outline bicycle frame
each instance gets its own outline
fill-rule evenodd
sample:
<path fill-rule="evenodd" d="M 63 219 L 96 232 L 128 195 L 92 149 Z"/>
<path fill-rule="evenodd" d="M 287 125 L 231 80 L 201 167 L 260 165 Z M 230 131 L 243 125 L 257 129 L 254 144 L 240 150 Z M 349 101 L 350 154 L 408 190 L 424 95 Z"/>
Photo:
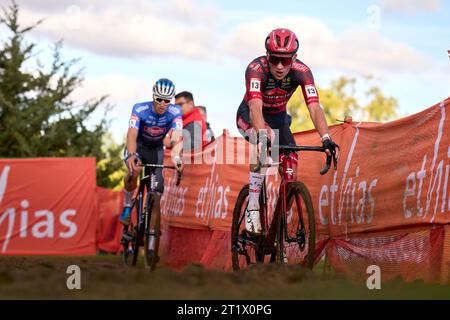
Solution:
<path fill-rule="evenodd" d="M 127 226 L 124 226 L 123 237 L 129 234 L 130 225 L 135 234 L 129 235 L 129 238 L 124 240 L 123 244 L 125 251 L 131 241 L 133 248 L 133 256 L 132 265 L 136 265 L 137 258 L 139 247 L 144 239 L 145 237 L 144 246 L 150 236 L 157 236 L 157 229 L 153 232 L 151 231 L 150 220 L 151 222 L 153 208 L 151 205 L 153 196 L 157 193 L 156 189 L 157 187 L 156 176 L 155 172 L 157 168 L 161 168 L 176 169 L 176 167 L 153 164 L 145 164 L 140 166 L 148 169 L 141 170 L 139 177 L 140 177 L 138 192 L 132 203 L 132 208 L 137 205 L 136 212 L 136 225 L 131 224 Z M 179 185 L 181 178 L 181 172 L 178 172 L 177 185 Z M 159 215 L 160 213 L 158 209 L 155 214 Z M 125 257 L 125 263 L 127 264 L 127 257 Z M 149 248 L 145 248 L 147 254 Z M 157 225 L 159 229 L 159 222 L 158 221 Z M 158 215 L 156 218 L 160 221 Z M 155 267 L 153 263 L 151 267 Z"/>
<path fill-rule="evenodd" d="M 281 179 L 277 204 L 270 223 L 270 225 L 268 219 L 267 194 L 266 185 L 266 178 L 265 176 L 261 190 L 262 198 L 262 206 L 260 206 L 260 211 L 262 223 L 262 233 L 264 240 L 263 246 L 265 254 L 271 253 L 274 247 L 277 231 L 281 222 L 285 241 L 290 243 L 299 241 L 299 235 L 295 238 L 289 237 L 287 219 L 287 196 L 286 192 L 288 183 L 285 178 L 285 174 L 288 169 L 288 156 L 291 151 L 296 151 L 300 152 L 304 151 L 325 152 L 324 147 L 296 146 L 278 146 L 281 152 L 286 155 L 283 159 L 281 163 L 274 163 L 266 165 L 261 165 L 261 168 L 267 168 L 275 166 L 281 166 L 282 172 L 280 173 Z M 327 156 L 327 161 L 325 166 L 321 171 L 322 176 L 328 171 L 331 164 L 331 159 L 336 162 L 335 157 Z M 305 227 L 302 214 L 299 215 L 301 229 L 303 232 Z M 298 208 L 302 213 L 302 208 Z"/>
<path fill-rule="evenodd" d="M 263 164 L 267 153 L 261 150 L 255 172 L 263 168 L 279 166 L 281 178 L 278 197 L 276 201 L 276 206 L 270 222 L 268 216 L 268 204 L 266 184 L 266 176 L 264 178 L 259 200 L 260 204 L 259 208 L 262 230 L 261 235 L 254 235 L 241 227 L 247 211 L 249 192 L 249 185 L 243 187 L 239 193 L 233 213 L 231 245 L 233 269 L 238 272 L 241 263 L 240 256 L 244 256 L 247 266 L 253 263 L 253 259 L 257 263 L 264 263 L 265 255 L 271 255 L 270 262 L 278 262 L 286 263 L 298 252 L 303 252 L 308 243 L 306 255 L 302 254 L 296 256 L 309 268 L 313 268 L 314 260 L 315 232 L 315 219 L 311 196 L 305 184 L 292 178 L 293 172 L 289 164 L 289 154 L 293 151 L 307 151 L 326 152 L 322 147 L 296 146 L 273 146 L 272 148 L 279 148 L 284 156 L 279 163 Z M 319 172 L 322 176 L 329 171 L 332 161 L 336 170 L 337 168 L 337 149 L 327 153 L 326 166 Z M 295 201 L 296 208 L 293 212 L 293 221 L 288 223 L 288 210 Z M 293 243 L 294 247 L 288 244 Z"/>
<path fill-rule="evenodd" d="M 152 164 L 143 164 L 142 166 L 144 169 L 140 171 L 140 175 L 139 182 L 140 180 L 138 192 L 136 198 L 134 198 L 132 203 L 132 207 L 134 207 L 136 201 L 138 201 L 138 208 L 137 225 L 139 225 L 143 222 L 147 222 L 148 216 L 146 215 L 142 221 L 142 212 L 140 212 L 143 207 L 144 196 L 144 192 L 147 186 L 146 200 L 156 193 L 156 189 L 157 185 L 156 180 L 156 176 L 155 172 L 157 168 L 177 169 L 173 166 L 168 166 Z M 145 168 L 148 168 L 150 172 L 146 175 Z M 177 180 L 177 185 L 179 184 L 179 180 Z M 177 178 L 180 179 L 180 176 Z"/>

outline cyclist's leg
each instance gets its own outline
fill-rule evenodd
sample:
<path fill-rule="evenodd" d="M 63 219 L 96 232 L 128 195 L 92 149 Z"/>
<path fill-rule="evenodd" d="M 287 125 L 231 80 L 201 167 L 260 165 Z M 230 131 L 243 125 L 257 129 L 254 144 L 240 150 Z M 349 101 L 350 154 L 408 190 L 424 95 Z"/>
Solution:
<path fill-rule="evenodd" d="M 142 156 L 146 164 L 152 164 L 163 165 L 164 157 L 164 150 L 162 144 L 157 144 L 153 146 L 148 146 L 142 147 Z M 162 194 L 164 190 L 164 185 L 163 168 L 157 168 L 154 170 L 156 177 L 156 193 Z M 146 168 L 146 174 L 149 174 L 149 168 Z"/>
<path fill-rule="evenodd" d="M 291 117 L 285 112 L 281 119 L 283 122 L 279 126 L 280 129 L 277 131 L 279 134 L 279 141 L 280 145 L 291 145 L 295 147 L 296 143 L 292 133 L 290 129 Z M 297 171 L 298 155 L 296 152 L 290 152 L 288 162 L 288 166 L 293 169 L 293 177 L 285 177 L 288 181 L 296 179 L 297 175 Z M 279 154 L 279 162 L 281 163 L 286 155 L 283 154 Z M 282 174 L 281 165 L 280 167 L 280 174 Z"/>
<path fill-rule="evenodd" d="M 137 168 L 139 169 L 132 173 L 128 170 L 124 178 L 124 207 L 119 219 L 121 223 L 125 225 L 129 225 L 131 221 L 132 198 L 137 186 L 137 180 L 139 176 L 141 168 Z M 124 154 L 124 159 L 126 159 L 128 152 L 125 147 Z M 140 154 L 139 145 L 138 147 L 137 153 Z"/>
<path fill-rule="evenodd" d="M 164 183 L 163 168 L 156 168 L 154 172 L 156 177 L 156 191 L 153 195 L 153 203 L 149 228 L 151 233 L 153 233 L 155 229 L 155 223 L 160 219 L 155 219 L 156 215 L 160 215 L 160 204 L 161 196 L 164 190 Z M 150 148 L 144 148 L 143 153 L 146 163 L 162 165 L 164 161 L 164 151 L 163 146 L 158 144 Z"/>
<path fill-rule="evenodd" d="M 261 189 L 264 179 L 264 175 L 257 168 L 257 148 L 253 147 L 254 153 L 250 154 L 251 162 L 250 160 L 249 181 L 249 200 L 246 212 L 245 222 L 246 230 L 250 233 L 257 235 L 261 233 L 262 230 L 259 213 L 259 198 Z M 248 104 L 243 100 L 238 110 L 236 118 L 236 123 L 240 133 L 251 144 L 255 146 L 257 142 L 257 132 L 253 127 L 251 122 Z"/>
<path fill-rule="evenodd" d="M 160 202 L 162 194 L 164 191 L 164 182 L 163 169 L 158 167 L 155 171 L 156 177 L 156 181 L 157 185 L 156 188 L 156 192 L 154 195 L 154 203 L 153 210 L 152 214 L 158 213 L 159 215 L 160 207 Z M 152 163 L 158 164 L 159 165 L 163 165 L 164 159 L 164 151 L 163 146 L 155 148 L 155 149 L 152 155 Z"/>

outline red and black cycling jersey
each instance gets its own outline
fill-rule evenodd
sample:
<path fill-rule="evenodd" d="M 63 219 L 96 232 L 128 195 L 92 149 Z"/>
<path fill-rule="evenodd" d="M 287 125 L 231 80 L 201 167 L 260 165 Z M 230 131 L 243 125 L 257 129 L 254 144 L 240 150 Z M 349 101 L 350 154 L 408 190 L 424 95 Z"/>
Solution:
<path fill-rule="evenodd" d="M 298 86 L 301 86 L 306 104 L 309 105 L 310 103 L 319 102 L 318 93 L 315 86 L 311 69 L 298 59 L 294 61 L 289 72 L 285 78 L 281 80 L 276 80 L 269 71 L 268 61 L 266 56 L 261 56 L 252 61 L 247 68 L 245 76 L 246 82 L 246 92 L 244 98 L 245 102 L 257 98 L 262 99 L 263 103 L 263 112 L 266 114 L 274 114 L 286 111 L 286 105 Z"/>

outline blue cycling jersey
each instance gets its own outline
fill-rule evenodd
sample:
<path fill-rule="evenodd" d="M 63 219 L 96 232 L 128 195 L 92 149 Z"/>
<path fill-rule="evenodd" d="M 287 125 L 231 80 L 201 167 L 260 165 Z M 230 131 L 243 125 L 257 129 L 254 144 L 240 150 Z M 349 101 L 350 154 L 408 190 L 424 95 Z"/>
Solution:
<path fill-rule="evenodd" d="M 134 105 L 129 123 L 129 128 L 134 128 L 138 130 L 137 142 L 146 145 L 162 145 L 162 141 L 167 133 L 172 129 L 177 130 L 182 130 L 183 125 L 181 107 L 177 105 L 170 104 L 164 114 L 159 115 L 154 111 L 153 102 L 142 102 Z"/>

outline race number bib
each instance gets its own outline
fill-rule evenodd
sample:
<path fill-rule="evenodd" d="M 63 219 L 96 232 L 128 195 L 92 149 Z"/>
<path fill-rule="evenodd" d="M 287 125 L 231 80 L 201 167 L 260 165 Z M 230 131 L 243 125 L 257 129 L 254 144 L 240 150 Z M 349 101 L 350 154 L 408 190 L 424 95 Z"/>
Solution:
<path fill-rule="evenodd" d="M 260 79 L 251 78 L 253 79 L 250 80 L 250 92 L 260 92 L 261 90 L 261 83 Z"/>
<path fill-rule="evenodd" d="M 314 97 L 318 97 L 317 91 L 314 85 L 306 85 L 305 88 L 306 96 L 309 98 Z"/>

